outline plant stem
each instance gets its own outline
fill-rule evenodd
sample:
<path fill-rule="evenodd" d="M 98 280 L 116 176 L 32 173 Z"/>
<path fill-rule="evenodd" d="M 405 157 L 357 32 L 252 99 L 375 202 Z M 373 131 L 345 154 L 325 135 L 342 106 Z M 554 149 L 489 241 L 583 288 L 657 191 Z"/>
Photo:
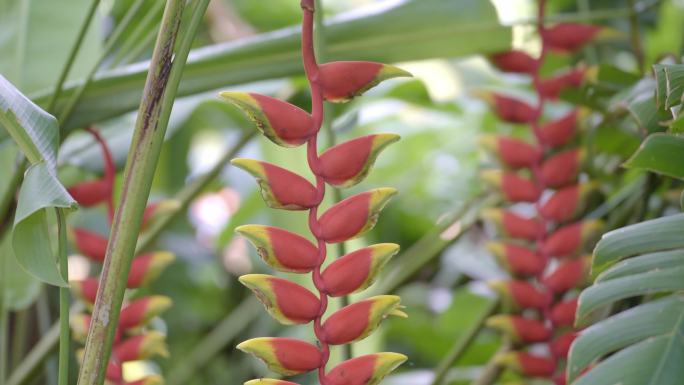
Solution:
<path fill-rule="evenodd" d="M 637 6 L 636 0 L 629 0 L 630 16 L 629 15 L 630 27 L 630 37 L 633 53 L 637 62 L 638 69 L 639 73 L 643 75 L 644 71 L 646 67 L 645 60 L 641 38 L 641 34 L 638 15 Z"/>
<path fill-rule="evenodd" d="M 74 63 L 79 51 L 84 38 L 99 4 L 100 0 L 92 0 L 90 7 L 78 33 L 76 40 L 69 53 L 66 64 L 64 66 L 60 74 L 49 103 L 46 111 L 53 112 L 56 103 L 60 96 L 65 81 Z"/>
<path fill-rule="evenodd" d="M 243 301 L 240 305 L 228 314 L 213 330 L 203 337 L 201 341 L 195 345 L 179 364 L 172 369 L 167 377 L 167 385 L 179 385 L 188 383 L 196 372 L 202 368 L 231 341 L 258 316 L 261 308 L 261 304 L 251 296 Z"/>
<path fill-rule="evenodd" d="M 446 247 L 460 238 L 477 220 L 480 210 L 496 203 L 496 199 L 491 196 L 475 198 L 462 204 L 444 220 L 423 236 L 409 248 L 398 256 L 391 264 L 387 271 L 376 285 L 370 289 L 368 296 L 377 295 L 381 293 L 392 293 L 414 274 L 437 256 Z M 446 230 L 457 226 L 458 233 L 452 236 L 444 236 Z"/>
<path fill-rule="evenodd" d="M 435 370 L 435 377 L 431 384 L 432 385 L 441 385 L 444 381 L 449 370 L 453 365 L 463 354 L 475 339 L 484 326 L 487 318 L 497 310 L 499 303 L 499 299 L 492 299 L 487 305 L 483 312 L 478 317 L 475 322 L 453 346 L 452 348 L 440 362 Z"/>
<path fill-rule="evenodd" d="M 504 369 L 501 365 L 495 362 L 493 358 L 487 363 L 484 369 L 481 376 L 475 381 L 470 385 L 489 385 L 494 384 L 501 375 Z M 509 339 L 505 339 L 500 348 L 495 354 L 494 357 L 507 352 L 511 350 L 512 344 Z"/>
<path fill-rule="evenodd" d="M 68 287 L 60 287 L 59 292 L 59 312 L 60 334 L 58 368 L 58 385 L 69 385 L 69 356 L 70 350 L 69 346 L 70 340 L 69 313 L 69 307 L 70 293 Z M 67 240 L 67 230 L 65 214 L 65 209 L 58 208 L 56 211 L 58 226 L 58 247 L 59 269 L 64 282 L 68 282 L 68 259 L 66 246 Z"/>
<path fill-rule="evenodd" d="M 101 385 L 104 381 L 104 376 L 109 358 L 130 268 L 143 215 L 157 164 L 177 86 L 187 55 L 178 54 L 174 59 L 174 48 L 180 25 L 185 4 L 185 0 L 167 0 L 165 9 L 150 65 L 129 154 L 124 171 L 122 193 L 112 226 L 110 238 L 104 262 L 90 327 L 85 347 L 85 352 L 78 381 L 78 385 Z M 175 79 L 171 79 L 174 72 Z"/>
<path fill-rule="evenodd" d="M 41 338 L 45 336 L 50 329 L 52 321 L 51 319 L 49 299 L 47 289 L 43 288 L 38 298 L 37 303 L 38 325 Z M 46 385 L 57 385 L 58 373 L 58 368 L 57 359 L 51 358 L 44 363 L 44 376 Z"/>

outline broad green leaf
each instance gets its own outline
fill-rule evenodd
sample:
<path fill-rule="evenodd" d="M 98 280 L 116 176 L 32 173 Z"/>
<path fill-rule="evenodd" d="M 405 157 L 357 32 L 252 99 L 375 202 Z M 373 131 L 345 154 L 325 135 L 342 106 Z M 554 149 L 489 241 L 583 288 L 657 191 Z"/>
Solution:
<path fill-rule="evenodd" d="M 56 177 L 56 164 L 59 130 L 56 119 L 35 105 L 10 83 L 0 75 L 0 123 L 8 132 L 32 164 L 25 174 L 23 183 L 19 192 L 13 230 L 12 247 L 18 261 L 27 271 L 40 280 L 55 285 L 66 285 L 59 272 L 55 255 L 50 239 L 47 216 L 47 209 L 56 207 L 63 208 L 74 208 L 76 203 Z"/>
<path fill-rule="evenodd" d="M 62 279 L 57 266 L 57 262 L 51 241 L 47 209 L 52 208 L 62 208 L 71 209 L 75 208 L 76 203 L 44 163 L 38 163 L 31 166 L 26 172 L 22 186 L 20 190 L 14 224 L 12 246 L 19 262 L 26 270 L 37 278 L 47 283 L 59 286 L 65 286 L 68 284 Z"/>
<path fill-rule="evenodd" d="M 684 265 L 672 268 L 655 270 L 614 279 L 594 284 L 582 292 L 579 298 L 579 303 L 576 317 L 577 323 L 581 325 L 585 323 L 589 315 L 601 307 L 609 305 L 617 301 L 628 298 L 648 294 L 652 294 L 671 291 L 675 291 L 684 289 Z"/>
<path fill-rule="evenodd" d="M 680 248 L 684 248 L 684 238 L 682 234 L 684 227 L 684 213 L 665 217 L 639 223 L 605 233 L 594 250 L 593 270 L 601 270 L 607 265 L 624 258 L 646 253 Z"/>
<path fill-rule="evenodd" d="M 596 279 L 596 283 L 602 282 L 614 279 L 656 270 L 684 266 L 684 249 L 665 251 L 643 255 L 625 260 L 617 263 L 601 273 Z"/>
<path fill-rule="evenodd" d="M 327 53 L 330 60 L 370 60 L 388 63 L 442 57 L 452 57 L 492 52 L 509 49 L 511 38 L 510 28 L 499 25 L 495 10 L 490 2 L 478 0 L 406 0 L 408 1 L 382 3 L 328 19 L 326 29 Z M 178 93 L 182 96 L 253 81 L 298 75 L 303 72 L 300 56 L 300 28 L 293 27 L 237 41 L 195 49 L 190 55 Z M 119 69 L 102 72 L 88 88 L 70 120 L 64 124 L 67 130 L 118 115 L 136 108 L 143 88 L 147 67 L 144 62 Z M 62 107 L 78 85 L 74 82 L 60 97 L 58 108 Z M 46 92 L 36 96 L 35 100 L 42 105 L 47 102 L 50 95 Z"/>
<path fill-rule="evenodd" d="M 59 128 L 56 118 L 44 111 L 27 98 L 0 74 L 0 125 L 4 127 L 20 148 L 31 163 L 44 162 L 49 169 L 54 171 L 56 167 L 56 156 L 59 139 Z"/>
<path fill-rule="evenodd" d="M 649 93 L 646 97 L 635 100 L 628 105 L 628 110 L 641 129 L 642 129 L 649 133 L 659 132 L 665 130 L 664 122 L 672 118 L 668 112 L 660 110 L 656 107 L 656 103 Z"/>
<path fill-rule="evenodd" d="M 684 137 L 675 135 L 660 133 L 656 133 L 647 137 L 636 152 L 630 159 L 625 162 L 625 167 L 646 169 L 658 173 L 677 178 L 684 178 Z"/>
<path fill-rule="evenodd" d="M 655 64 L 653 68 L 656 80 L 656 102 L 659 109 L 667 111 L 672 107 L 681 103 L 682 95 L 684 91 L 684 65 L 677 65 Z"/>
<path fill-rule="evenodd" d="M 682 350 L 681 331 L 684 313 L 684 296 L 674 295 L 627 310 L 600 322 L 584 330 L 575 341 L 571 350 L 568 364 L 570 381 L 574 380 L 579 374 L 595 360 L 602 358 L 606 355 L 648 339 L 659 336 L 665 336 L 671 338 L 673 344 L 679 345 Z M 609 359 L 605 363 L 601 363 L 590 371 L 599 370 L 591 376 L 601 376 L 601 380 L 595 377 L 593 382 L 581 382 L 589 380 L 582 379 L 576 384 L 604 384 L 625 383 L 626 378 L 613 382 L 607 382 L 600 373 L 604 371 L 602 365 L 610 365 Z M 642 363 L 634 363 L 639 366 L 640 370 L 647 370 Z M 625 374 L 625 370 L 618 370 L 619 373 Z M 672 376 L 673 372 L 668 372 L 666 376 Z M 645 384 L 648 382 L 636 382 L 635 384 Z M 661 352 L 661 359 L 666 359 Z M 660 382 L 650 382 L 654 385 Z M 680 374 L 677 378 L 682 378 Z M 623 361 L 623 365 L 627 364 Z"/>
<path fill-rule="evenodd" d="M 2 296 L 1 302 L 10 310 L 19 310 L 25 308 L 35 301 L 40 292 L 41 285 L 39 281 L 27 273 L 23 268 L 18 265 L 11 246 L 11 237 L 6 235 L 0 244 L 0 296 Z"/>

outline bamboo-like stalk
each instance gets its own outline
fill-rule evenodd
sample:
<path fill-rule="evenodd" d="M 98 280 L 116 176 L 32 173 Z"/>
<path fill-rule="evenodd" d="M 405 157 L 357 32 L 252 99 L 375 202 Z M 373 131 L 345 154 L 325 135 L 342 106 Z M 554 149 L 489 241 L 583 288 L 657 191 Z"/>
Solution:
<path fill-rule="evenodd" d="M 59 292 L 59 322 L 60 328 L 59 347 L 58 370 L 58 385 L 69 385 L 70 336 L 69 313 L 69 308 L 70 296 L 69 287 L 60 287 Z M 57 208 L 56 213 L 58 228 L 58 257 L 60 274 L 64 282 L 68 282 L 68 272 L 67 239 L 66 216 L 65 210 L 61 208 Z"/>
<path fill-rule="evenodd" d="M 185 1 L 181 0 L 167 0 L 165 9 L 151 61 L 141 104 L 139 110 L 132 142 L 124 173 L 122 193 L 114 219 L 95 304 L 78 381 L 78 385 L 99 385 L 103 383 L 126 286 L 126 282 L 135 250 L 137 239 L 164 137 L 172 104 L 174 100 L 177 85 L 169 87 L 172 69 L 177 73 L 184 67 L 186 56 L 178 55 L 174 60 L 174 47 L 180 27 Z"/>

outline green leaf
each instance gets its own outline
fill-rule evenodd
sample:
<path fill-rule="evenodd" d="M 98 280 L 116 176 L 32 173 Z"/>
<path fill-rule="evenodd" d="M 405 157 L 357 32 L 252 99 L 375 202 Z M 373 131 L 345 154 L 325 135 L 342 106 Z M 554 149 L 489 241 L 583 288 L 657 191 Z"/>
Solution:
<path fill-rule="evenodd" d="M 5 79 L 0 74 L 0 124 L 5 127 L 32 165 L 26 172 L 22 186 L 19 192 L 13 232 L 12 244 L 17 260 L 30 274 L 47 283 L 60 286 L 67 286 L 59 272 L 55 255 L 50 239 L 47 214 L 47 209 L 56 207 L 63 208 L 74 208 L 76 203 L 56 177 L 56 163 L 59 134 L 58 124 L 55 118 L 34 104 Z"/>
<path fill-rule="evenodd" d="M 624 349 L 604 360 L 578 379 L 573 385 L 617 384 L 626 385 L 678 385 L 684 377 L 684 365 L 680 365 L 684 357 L 684 345 L 682 341 L 684 330 L 684 297 L 677 295 L 631 309 L 607 319 L 585 330 L 574 343 L 570 353 L 569 369 L 570 381 L 574 380 L 581 371 L 597 359 L 617 350 Z"/>
<path fill-rule="evenodd" d="M 614 279 L 661 269 L 666 269 L 676 267 L 684 266 L 684 249 L 675 250 L 653 253 L 627 259 L 616 264 L 601 273 L 596 279 L 596 283 L 603 282 Z"/>
<path fill-rule="evenodd" d="M 680 248 L 684 248 L 684 237 L 682 233 L 684 226 L 684 214 L 677 214 L 624 227 L 604 234 L 594 250 L 593 269 L 601 270 L 607 265 L 624 258 L 645 253 Z"/>
<path fill-rule="evenodd" d="M 390 6 L 380 4 L 328 19 L 326 29 L 327 52 L 330 60 L 370 60 L 388 63 L 442 57 L 452 57 L 493 52 L 510 49 L 511 29 L 500 25 L 494 8 L 490 2 L 478 0 L 408 0 L 400 2 L 390 2 Z M 260 35 L 247 39 L 193 50 L 186 65 L 178 96 L 182 96 L 253 81 L 298 75 L 303 72 L 300 56 L 300 30 L 294 27 Z M 134 109 L 138 106 L 148 66 L 145 62 L 110 71 L 103 71 L 88 88 L 70 120 L 64 123 L 67 130 L 103 120 Z M 62 108 L 79 83 L 72 83 L 60 97 L 57 108 Z M 42 105 L 48 101 L 50 94 L 44 93 L 34 99 Z"/>
<path fill-rule="evenodd" d="M 668 112 L 660 110 L 656 107 L 656 103 L 649 93 L 646 97 L 638 98 L 630 103 L 628 106 L 628 110 L 641 129 L 649 133 L 657 132 L 665 130 L 664 122 L 672 118 L 671 117 Z"/>
<path fill-rule="evenodd" d="M 5 236 L 0 245 L 0 296 L 2 296 L 2 303 L 6 305 L 8 309 L 14 311 L 24 309 L 34 302 L 37 297 L 40 293 L 41 283 L 23 270 L 18 264 L 11 247 L 11 236 Z"/>
<path fill-rule="evenodd" d="M 684 92 L 684 65 L 677 65 L 655 64 L 653 68 L 656 80 L 656 102 L 659 109 L 667 111 L 672 107 L 681 103 L 682 101 L 682 95 Z"/>
<path fill-rule="evenodd" d="M 4 126 L 7 131 L 21 149 L 31 163 L 45 162 L 48 168 L 54 171 L 56 167 L 57 150 L 59 139 L 59 128 L 56 118 L 44 111 L 27 98 L 0 74 L 0 125 Z"/>
<path fill-rule="evenodd" d="M 600 308 L 611 304 L 620 300 L 641 295 L 658 293 L 670 291 L 675 291 L 684 289 L 684 265 L 667 269 L 657 269 L 650 271 L 596 283 L 583 291 L 580 296 L 578 308 L 576 316 L 577 324 L 581 325 L 585 323 L 588 317 L 593 312 Z"/>
<path fill-rule="evenodd" d="M 595 360 L 602 358 L 608 354 L 628 347 L 651 338 L 660 336 L 670 338 L 673 346 L 681 350 L 684 346 L 681 340 L 681 332 L 684 313 L 684 296 L 674 295 L 624 311 L 585 329 L 575 341 L 571 350 L 568 364 L 570 381 L 574 380 L 579 374 Z M 640 384 L 662 384 L 655 379 L 674 378 L 682 379 L 682 373 L 674 374 L 682 367 L 666 368 L 660 364 L 652 365 L 652 369 L 661 368 L 660 375 L 650 370 L 643 361 L 634 363 L 639 370 L 639 379 L 646 372 L 651 382 L 640 380 L 633 382 L 632 374 L 628 370 L 629 365 L 625 356 L 632 356 L 628 351 L 622 355 L 618 354 L 601 363 L 573 384 Z M 655 351 L 653 357 L 664 363 L 668 358 L 665 350 Z M 640 352 L 645 347 L 633 347 Z"/>
<path fill-rule="evenodd" d="M 57 267 L 57 259 L 51 243 L 47 209 L 56 208 L 75 209 L 76 203 L 59 182 L 54 174 L 50 172 L 44 163 L 38 163 L 31 166 L 26 172 L 22 186 L 20 190 L 15 218 L 12 244 L 19 263 L 31 274 L 42 281 L 57 286 L 68 286 L 61 276 Z"/>
<path fill-rule="evenodd" d="M 672 177 L 679 178 L 684 178 L 684 137 L 675 135 L 660 133 L 650 135 L 646 138 L 637 151 L 630 159 L 625 162 L 625 167 L 644 169 Z"/>

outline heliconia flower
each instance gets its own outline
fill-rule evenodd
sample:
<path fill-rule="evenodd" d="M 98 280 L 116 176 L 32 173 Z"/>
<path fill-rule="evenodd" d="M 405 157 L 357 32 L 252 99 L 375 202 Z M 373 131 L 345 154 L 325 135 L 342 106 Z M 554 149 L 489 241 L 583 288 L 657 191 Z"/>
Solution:
<path fill-rule="evenodd" d="M 81 228 L 73 228 L 72 233 L 76 246 L 80 252 L 92 260 L 98 262 L 104 261 L 108 242 L 107 238 L 97 233 Z"/>
<path fill-rule="evenodd" d="M 598 220 L 586 220 L 561 227 L 551 234 L 545 241 L 542 247 L 544 253 L 549 256 L 561 257 L 575 254 L 583 249 L 586 244 L 595 237 L 596 234 L 602 226 L 602 222 Z"/>
<path fill-rule="evenodd" d="M 494 152 L 505 165 L 512 168 L 530 167 L 542 159 L 543 154 L 542 150 L 538 147 L 521 140 L 503 136 L 487 135 L 480 138 L 480 143 L 488 149 Z"/>
<path fill-rule="evenodd" d="M 231 92 L 220 92 L 221 97 L 241 109 L 255 124 L 260 131 L 269 139 L 280 146 L 289 147 L 296 147 L 306 142 L 311 136 L 316 134 L 311 116 L 305 111 L 293 105 L 275 98 L 253 93 Z"/>
<path fill-rule="evenodd" d="M 70 281 L 70 285 L 71 289 L 75 296 L 83 301 L 88 304 L 93 304 L 95 301 L 98 288 L 98 279 L 95 277 L 90 277 L 83 280 L 77 281 Z"/>
<path fill-rule="evenodd" d="M 517 245 L 511 243 L 497 242 L 488 242 L 486 246 L 488 250 L 496 256 L 498 261 L 513 275 L 524 276 L 534 276 L 541 273 L 544 270 L 545 264 L 544 260 L 532 250 L 526 247 Z"/>
<path fill-rule="evenodd" d="M 539 87 L 541 95 L 546 98 L 554 100 L 558 98 L 562 90 L 568 88 L 581 86 L 587 69 L 583 67 L 577 67 L 557 75 L 540 81 Z"/>
<path fill-rule="evenodd" d="M 159 217 L 163 215 L 177 210 L 181 207 L 181 203 L 175 199 L 165 199 L 147 205 L 144 211 L 141 226 L 141 230 L 146 229 L 149 224 L 155 221 Z"/>
<path fill-rule="evenodd" d="M 542 281 L 545 287 L 555 293 L 563 293 L 576 287 L 581 284 L 583 280 L 587 279 L 587 273 L 591 263 L 585 258 L 578 258 L 563 261 L 555 270 L 545 277 L 544 277 Z"/>
<path fill-rule="evenodd" d="M 531 180 L 524 178 L 514 173 L 508 172 L 504 172 L 500 170 L 486 170 L 481 173 L 481 178 L 486 182 L 502 191 L 506 199 L 511 202 L 536 202 L 539 198 L 541 191 Z"/>
<path fill-rule="evenodd" d="M 288 280 L 268 275 L 260 274 L 250 274 L 239 277 L 240 282 L 254 292 L 257 297 L 263 304 L 270 315 L 279 322 L 286 325 L 299 324 L 305 324 L 313 320 L 319 314 L 320 304 L 319 298 L 305 288 Z"/>
<path fill-rule="evenodd" d="M 127 283 L 127 288 L 136 288 L 143 286 L 156 279 L 166 267 L 172 263 L 175 259 L 175 254 L 167 251 L 158 251 L 139 255 L 133 261 L 129 273 Z"/>
<path fill-rule="evenodd" d="M 535 287 L 531 282 L 516 280 L 503 281 L 505 280 L 488 281 L 488 286 L 499 293 L 504 302 L 518 310 L 531 308 L 534 309 L 542 309 L 550 303 L 551 297 L 549 293 L 542 292 L 539 288 Z"/>
<path fill-rule="evenodd" d="M 270 370 L 285 376 L 291 376 L 308 372 L 319 367 L 321 363 L 322 355 L 318 348 L 311 344 L 300 340 L 288 338 L 266 337 L 261 337 L 248 340 L 238 345 L 237 348 L 247 353 L 252 354 L 263 361 L 267 365 Z"/>
<path fill-rule="evenodd" d="M 495 362 L 512 370 L 529 377 L 535 377 L 548 378 L 554 374 L 556 367 L 554 361 L 548 358 L 535 355 L 525 352 L 507 352 L 496 356 L 494 360 Z"/>
<path fill-rule="evenodd" d="M 388 243 L 381 243 L 357 250 L 342 257 L 333 262 L 323 271 L 322 276 L 326 294 L 333 297 L 343 296 L 363 290 L 370 286 L 375 280 L 379 273 L 392 256 L 394 256 L 399 250 L 399 245 Z"/>
<path fill-rule="evenodd" d="M 121 311 L 119 319 L 119 327 L 125 330 L 132 328 L 140 327 L 149 322 L 149 320 L 155 317 L 165 311 L 172 306 L 172 301 L 169 297 L 158 295 L 151 296 L 140 298 L 126 305 Z"/>
<path fill-rule="evenodd" d="M 484 91 L 486 92 L 474 92 L 475 96 L 478 96 L 490 104 L 497 116 L 502 120 L 510 123 L 523 124 L 533 122 L 537 116 L 537 111 L 529 104 L 521 100 L 500 94 Z"/>
<path fill-rule="evenodd" d="M 574 137 L 577 130 L 577 125 L 579 114 L 579 110 L 573 110 L 560 118 L 545 123 L 541 125 L 538 131 L 538 135 L 540 140 L 545 146 L 554 147 L 562 146 L 568 142 Z"/>
<path fill-rule="evenodd" d="M 401 136 L 394 134 L 383 133 L 364 136 L 360 137 L 341 143 L 330 148 L 321 154 L 319 158 L 320 162 L 320 168 L 317 172 L 328 184 L 342 188 L 350 187 L 357 184 L 365 178 L 381 151 L 391 144 L 399 140 Z"/>
<path fill-rule="evenodd" d="M 68 188 L 67 190 L 72 197 L 77 201 L 80 206 L 87 207 L 91 207 L 105 202 L 109 199 L 112 192 L 112 187 L 108 180 L 102 179 L 84 182 L 83 182 Z"/>
<path fill-rule="evenodd" d="M 255 177 L 259 185 L 264 200 L 269 207 L 277 209 L 296 210 L 306 210 L 319 204 L 321 199 L 317 195 L 316 188 L 306 179 L 290 171 L 270 163 L 250 159 L 238 158 L 231 161 L 232 164 L 248 172 Z"/>
<path fill-rule="evenodd" d="M 484 210 L 482 216 L 486 219 L 495 223 L 504 234 L 509 237 L 533 241 L 537 239 L 544 230 L 543 226 L 540 221 L 534 218 L 525 218 L 513 212 L 495 208 L 489 208 Z"/>
<path fill-rule="evenodd" d="M 398 77 L 411 77 L 412 75 L 408 72 L 396 67 L 382 63 L 359 61 L 337 61 L 323 64 L 319 66 L 319 75 L 325 100 L 336 103 L 346 102 L 370 89 L 385 80 Z"/>
<path fill-rule="evenodd" d="M 557 222 L 564 222 L 572 219 L 579 215 L 584 210 L 586 201 L 588 194 L 600 186 L 595 182 L 588 182 L 575 185 L 567 186 L 556 191 L 541 207 L 539 211 L 541 215 L 547 219 Z"/>
<path fill-rule="evenodd" d="M 279 271 L 299 273 L 307 273 L 317 266 L 318 260 L 318 248 L 302 236 L 276 227 L 260 225 L 244 225 L 236 228 L 236 232 L 244 236 L 253 244 L 261 258 L 270 266 Z"/>
<path fill-rule="evenodd" d="M 111 359 L 108 363 L 106 370 L 105 376 L 108 380 L 113 381 L 116 383 L 120 383 L 123 379 L 123 372 L 121 363 L 115 359 Z"/>
<path fill-rule="evenodd" d="M 550 318 L 553 323 L 556 327 L 572 326 L 574 323 L 576 311 L 578 304 L 578 298 L 568 300 L 564 301 L 555 304 L 551 311 Z"/>
<path fill-rule="evenodd" d="M 368 354 L 345 361 L 333 368 L 325 377 L 327 385 L 377 385 L 390 373 L 407 360 L 407 356 L 396 353 L 383 352 L 383 353 Z"/>
<path fill-rule="evenodd" d="M 260 378 L 262 379 L 256 379 L 245 382 L 244 385 L 300 385 L 289 381 L 274 379 Z"/>
<path fill-rule="evenodd" d="M 543 30 L 543 36 L 544 44 L 551 50 L 559 52 L 571 52 L 577 50 L 587 43 L 592 40 L 601 29 L 601 27 L 586 24 L 572 23 L 561 23 Z"/>
<path fill-rule="evenodd" d="M 562 358 L 566 358 L 572 344 L 576 338 L 578 334 L 575 332 L 568 332 L 555 338 L 550 344 L 550 348 L 551 352 L 555 357 Z"/>
<path fill-rule="evenodd" d="M 115 346 L 112 353 L 115 358 L 122 362 L 141 360 L 145 360 L 155 356 L 168 357 L 169 355 L 165 341 L 165 335 L 157 331 L 149 331 L 144 334 L 136 335 L 125 340 Z"/>
<path fill-rule="evenodd" d="M 580 165 L 585 154 L 584 149 L 571 149 L 559 153 L 547 159 L 543 164 L 541 170 L 541 177 L 547 187 L 558 188 L 576 182 L 579 171 Z"/>
<path fill-rule="evenodd" d="M 406 317 L 406 314 L 401 310 L 400 297 L 393 295 L 379 295 L 347 306 L 333 313 L 323 324 L 323 329 L 325 341 L 332 345 L 340 345 L 362 340 L 378 328 L 381 322 L 386 318 L 391 315 Z"/>
<path fill-rule="evenodd" d="M 523 73 L 530 74 L 534 72 L 538 66 L 536 60 L 528 54 L 519 50 L 513 50 L 499 53 L 490 56 L 490 60 L 496 67 L 505 72 L 514 73 Z"/>
<path fill-rule="evenodd" d="M 486 324 L 488 327 L 496 329 L 506 333 L 518 342 L 530 343 L 548 341 L 552 334 L 550 329 L 546 327 L 542 321 L 527 318 L 515 315 L 495 315 L 487 319 Z"/>
<path fill-rule="evenodd" d="M 378 219 L 379 213 L 387 203 L 398 191 L 393 188 L 378 188 L 369 191 L 354 195 L 336 204 L 330 208 L 319 218 L 320 228 L 319 238 L 324 240 L 329 243 L 333 243 L 342 242 L 359 236 L 373 228 Z"/>
<path fill-rule="evenodd" d="M 150 375 L 136 381 L 128 382 L 127 382 L 121 385 L 163 385 L 164 381 L 162 377 L 158 375 Z"/>

